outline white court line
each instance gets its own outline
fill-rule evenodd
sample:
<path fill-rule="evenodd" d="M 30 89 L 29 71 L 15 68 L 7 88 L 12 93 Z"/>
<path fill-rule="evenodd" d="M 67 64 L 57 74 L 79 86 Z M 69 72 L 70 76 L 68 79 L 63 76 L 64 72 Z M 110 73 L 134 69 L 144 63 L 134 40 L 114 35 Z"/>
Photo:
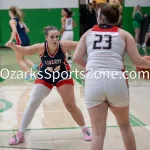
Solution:
<path fill-rule="evenodd" d="M 150 127 L 148 126 L 144 126 L 144 127 L 150 131 Z"/>
<path fill-rule="evenodd" d="M 150 85 L 131 85 L 129 84 L 130 87 L 150 87 Z"/>
<path fill-rule="evenodd" d="M 146 125 L 147 126 L 143 125 L 131 116 L 130 116 L 132 119 L 143 127 L 144 127 L 148 130 L 150 131 L 150 127 Z"/>

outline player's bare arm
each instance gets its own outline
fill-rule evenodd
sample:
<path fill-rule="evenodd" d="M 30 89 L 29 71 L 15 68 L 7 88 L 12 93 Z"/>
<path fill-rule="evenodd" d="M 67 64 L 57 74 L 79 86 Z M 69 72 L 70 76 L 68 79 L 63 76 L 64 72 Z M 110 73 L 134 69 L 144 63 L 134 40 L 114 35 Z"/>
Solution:
<path fill-rule="evenodd" d="M 8 43 L 10 44 L 6 44 L 6 46 L 12 48 L 13 50 L 18 52 L 24 55 L 32 55 L 37 53 L 37 54 L 41 55 L 44 51 L 44 44 L 35 44 L 31 46 L 24 47 L 19 45 L 17 45 L 13 43 Z"/>

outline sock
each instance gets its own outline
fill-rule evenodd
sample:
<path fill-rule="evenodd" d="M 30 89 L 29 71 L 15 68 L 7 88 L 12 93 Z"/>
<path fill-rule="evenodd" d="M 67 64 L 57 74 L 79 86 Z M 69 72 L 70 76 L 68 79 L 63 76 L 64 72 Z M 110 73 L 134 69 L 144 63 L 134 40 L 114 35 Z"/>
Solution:
<path fill-rule="evenodd" d="M 25 132 L 25 130 L 23 130 L 19 129 L 19 130 L 23 135 Z"/>
<path fill-rule="evenodd" d="M 82 126 L 80 126 L 82 130 L 87 129 L 86 125 Z"/>
<path fill-rule="evenodd" d="M 87 135 L 90 136 L 91 136 L 91 135 L 86 125 L 82 126 L 80 126 L 83 133 L 86 132 Z"/>

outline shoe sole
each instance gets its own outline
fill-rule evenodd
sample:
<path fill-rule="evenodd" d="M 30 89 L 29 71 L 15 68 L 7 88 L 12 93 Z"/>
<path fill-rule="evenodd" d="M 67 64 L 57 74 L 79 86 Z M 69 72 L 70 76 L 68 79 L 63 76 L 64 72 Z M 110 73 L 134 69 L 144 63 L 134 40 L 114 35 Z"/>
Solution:
<path fill-rule="evenodd" d="M 23 141 L 18 142 L 20 143 L 13 144 L 9 143 L 9 145 L 18 145 L 25 142 L 25 140 Z"/>

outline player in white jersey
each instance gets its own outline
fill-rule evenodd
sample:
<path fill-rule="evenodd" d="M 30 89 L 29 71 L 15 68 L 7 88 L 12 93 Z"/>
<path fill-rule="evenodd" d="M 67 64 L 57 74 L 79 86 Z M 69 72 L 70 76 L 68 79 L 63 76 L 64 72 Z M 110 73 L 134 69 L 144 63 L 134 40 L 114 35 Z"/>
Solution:
<path fill-rule="evenodd" d="M 134 135 L 130 124 L 129 113 L 129 100 L 127 78 L 123 71 L 124 67 L 123 57 L 126 52 L 129 56 L 135 65 L 145 68 L 150 68 L 150 62 L 141 57 L 137 49 L 135 41 L 131 34 L 121 29 L 116 26 L 118 22 L 120 15 L 120 6 L 116 4 L 105 4 L 101 9 L 100 16 L 98 16 L 98 24 L 88 31 L 82 36 L 76 49 L 72 60 L 79 64 L 86 69 L 85 88 L 85 101 L 90 117 L 92 126 L 93 136 L 90 150 L 103 150 L 103 147 L 106 130 L 106 124 L 108 109 L 109 108 L 115 116 L 121 132 L 124 145 L 126 150 L 136 150 L 136 145 Z M 87 54 L 87 60 L 85 61 L 84 59 Z"/>
<path fill-rule="evenodd" d="M 63 8 L 61 13 L 62 15 L 61 21 L 62 25 L 62 27 L 60 31 L 60 34 L 62 34 L 61 39 L 62 40 L 69 40 L 73 41 L 74 34 L 73 29 L 76 25 L 76 23 L 73 19 L 72 17 L 73 13 L 72 11 L 71 11 L 67 8 Z M 68 58 L 67 59 L 69 64 L 71 65 L 72 63 L 71 52 L 67 53 L 68 55 L 67 54 Z"/>

